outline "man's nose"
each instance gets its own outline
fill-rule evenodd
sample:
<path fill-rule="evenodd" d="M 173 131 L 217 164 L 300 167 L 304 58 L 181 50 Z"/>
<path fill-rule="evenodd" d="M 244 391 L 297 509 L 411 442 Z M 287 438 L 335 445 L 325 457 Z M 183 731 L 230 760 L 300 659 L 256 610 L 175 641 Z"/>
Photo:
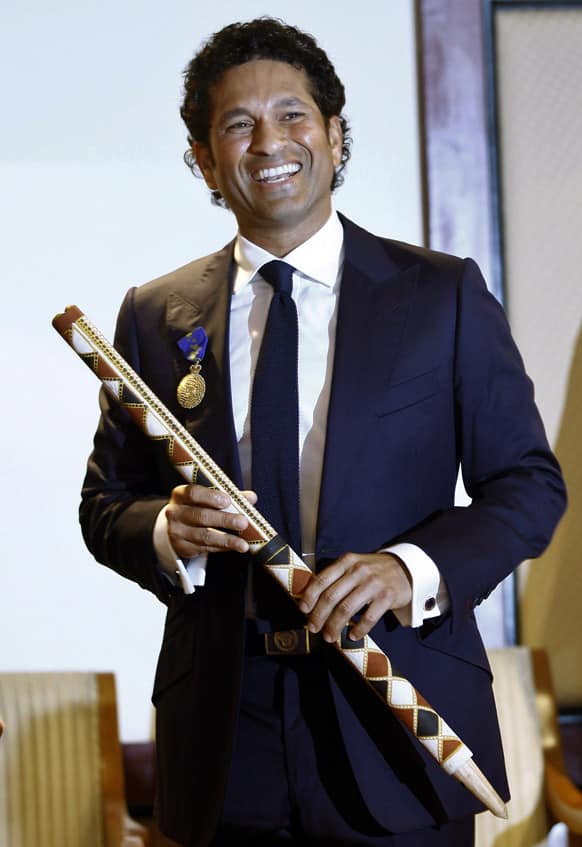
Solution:
<path fill-rule="evenodd" d="M 254 124 L 249 151 L 261 155 L 270 155 L 276 152 L 281 146 L 285 142 L 287 134 L 284 128 L 277 121 L 261 120 Z"/>

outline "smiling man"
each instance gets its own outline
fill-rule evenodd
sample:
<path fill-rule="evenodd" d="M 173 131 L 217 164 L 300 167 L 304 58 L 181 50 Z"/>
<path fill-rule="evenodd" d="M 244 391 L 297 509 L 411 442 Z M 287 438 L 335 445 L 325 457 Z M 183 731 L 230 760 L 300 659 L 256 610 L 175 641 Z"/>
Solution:
<path fill-rule="evenodd" d="M 473 843 L 473 815 L 482 808 L 471 794 L 436 765 L 330 646 L 345 629 L 353 642 L 369 633 L 471 748 L 480 767 L 504 799 L 508 794 L 487 658 L 475 623 L 474 608 L 518 563 L 543 551 L 565 506 L 560 470 L 548 447 L 529 382 L 500 307 L 488 292 L 475 263 L 371 235 L 332 210 L 331 197 L 350 154 L 343 88 L 328 58 L 310 35 L 266 17 L 224 28 L 210 39 L 188 66 L 181 113 L 189 132 L 188 162 L 237 221 L 237 236 L 222 250 L 129 292 L 119 316 L 115 343 L 149 385 L 260 509 L 315 572 L 295 606 L 250 557 L 245 518 L 229 511 L 228 496 L 198 484 L 184 486 L 158 450 L 106 396 L 84 487 L 81 517 L 85 539 L 96 558 L 157 595 L 169 608 L 152 698 L 157 708 L 158 812 L 162 830 L 187 847 L 334 845 L 393 847 L 464 847 Z M 454 492 L 459 466 L 472 504 L 455 509 Z"/>
<path fill-rule="evenodd" d="M 331 186 L 336 168 L 341 162 L 343 135 L 339 118 L 335 115 L 325 120 L 310 92 L 309 80 L 304 70 L 279 61 L 258 59 L 225 71 L 221 80 L 212 86 L 212 113 L 209 136 L 205 143 L 194 141 L 194 149 L 198 164 L 209 187 L 220 192 L 226 203 L 235 212 L 240 234 L 276 256 L 283 256 L 315 234 L 329 219 L 331 212 Z"/>

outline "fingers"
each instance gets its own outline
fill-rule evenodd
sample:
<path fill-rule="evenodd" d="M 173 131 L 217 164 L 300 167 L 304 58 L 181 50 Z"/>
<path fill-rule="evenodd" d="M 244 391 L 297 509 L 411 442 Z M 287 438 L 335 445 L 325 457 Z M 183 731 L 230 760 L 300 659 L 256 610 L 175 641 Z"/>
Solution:
<path fill-rule="evenodd" d="M 247 542 L 234 533 L 242 532 L 249 526 L 246 516 L 227 510 L 231 504 L 230 496 L 199 484 L 178 486 L 173 490 L 166 512 L 170 542 L 178 555 L 189 558 L 203 553 L 231 551 L 245 553 L 250 548 Z M 256 493 L 244 492 L 250 503 L 256 502 Z"/>
<path fill-rule="evenodd" d="M 350 640 L 357 641 L 367 635 L 389 609 L 393 607 L 392 602 L 383 595 L 374 599 L 366 609 L 360 618 L 351 628 L 348 636 Z"/>
<path fill-rule="evenodd" d="M 310 616 L 310 621 L 317 625 L 326 619 L 325 614 L 341 602 L 352 587 L 355 587 L 355 581 L 350 573 L 350 561 L 343 561 L 348 557 L 343 557 L 312 576 L 302 595 L 299 607 L 302 611 Z"/>
<path fill-rule="evenodd" d="M 350 553 L 343 556 L 319 573 L 313 576 L 304 591 L 299 606 L 302 611 L 308 615 L 310 632 L 322 632 L 325 640 L 331 642 L 338 641 L 342 631 L 357 612 L 364 610 L 359 621 L 352 626 L 349 636 L 352 640 L 358 640 L 368 633 L 389 609 L 403 606 L 410 601 L 411 590 L 409 582 L 396 558 L 386 553 L 361 555 Z"/>

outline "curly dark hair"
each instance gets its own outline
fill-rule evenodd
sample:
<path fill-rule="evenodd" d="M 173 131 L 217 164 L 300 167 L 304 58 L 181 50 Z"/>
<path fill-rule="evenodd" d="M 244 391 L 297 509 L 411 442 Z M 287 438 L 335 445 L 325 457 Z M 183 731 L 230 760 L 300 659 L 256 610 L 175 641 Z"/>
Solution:
<path fill-rule="evenodd" d="M 335 115 L 339 118 L 343 135 L 341 163 L 336 169 L 331 184 L 332 192 L 343 183 L 343 171 L 350 157 L 351 134 L 349 124 L 341 112 L 345 104 L 345 90 L 330 60 L 311 35 L 285 23 L 279 19 L 264 16 L 248 22 L 231 24 L 211 36 L 184 71 L 184 96 L 180 112 L 188 130 L 189 149 L 184 153 L 184 161 L 196 176 L 201 175 L 190 146 L 195 142 L 208 145 L 210 125 L 210 89 L 228 69 L 258 59 L 267 59 L 285 62 L 305 72 L 309 80 L 312 95 L 326 122 Z M 213 201 L 219 205 L 227 206 L 219 191 L 212 191 Z"/>

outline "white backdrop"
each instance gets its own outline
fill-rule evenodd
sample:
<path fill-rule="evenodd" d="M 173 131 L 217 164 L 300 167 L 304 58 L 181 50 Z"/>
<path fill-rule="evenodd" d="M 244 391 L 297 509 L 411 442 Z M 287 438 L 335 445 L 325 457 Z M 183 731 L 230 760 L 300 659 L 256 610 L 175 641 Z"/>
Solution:
<path fill-rule="evenodd" d="M 76 303 L 111 338 L 119 304 L 128 286 L 151 279 L 225 243 L 235 231 L 230 213 L 211 207 L 204 185 L 194 180 L 181 160 L 186 134 L 178 114 L 182 70 L 205 37 L 232 20 L 269 13 L 312 32 L 331 56 L 348 92 L 347 112 L 353 124 L 354 150 L 346 181 L 336 198 L 337 207 L 375 232 L 419 243 L 422 237 L 419 179 L 413 0 L 365 0 L 355 5 L 309 0 L 259 2 L 222 0 L 209 4 L 170 0 L 165 4 L 143 0 L 87 2 L 60 0 L 49 4 L 21 0 L 0 21 L 0 99 L 4 121 L 0 141 L 0 214 L 2 289 L 0 368 L 3 408 L 1 450 L 2 578 L 0 586 L 0 669 L 112 669 L 117 675 L 122 737 L 127 741 L 148 738 L 151 720 L 150 691 L 163 622 L 163 607 L 151 596 L 93 561 L 82 544 L 76 517 L 80 487 L 97 417 L 97 382 L 50 327 L 50 319 L 68 303 Z"/>

